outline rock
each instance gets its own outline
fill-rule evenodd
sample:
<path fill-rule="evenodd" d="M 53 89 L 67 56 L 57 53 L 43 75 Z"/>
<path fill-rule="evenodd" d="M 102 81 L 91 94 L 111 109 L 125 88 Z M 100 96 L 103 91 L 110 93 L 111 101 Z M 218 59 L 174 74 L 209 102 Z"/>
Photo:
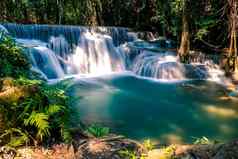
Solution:
<path fill-rule="evenodd" d="M 164 153 L 166 152 L 161 149 L 156 149 L 154 150 L 149 151 L 147 156 L 146 159 L 169 159 L 170 157 L 171 156 L 166 153 Z"/>
<path fill-rule="evenodd" d="M 3 159 L 14 159 L 17 153 L 16 153 L 15 149 L 8 147 L 4 147 L 6 146 L 0 148 L 0 158 Z"/>
<path fill-rule="evenodd" d="M 185 145 L 177 146 L 175 153 L 176 158 L 181 159 L 179 158 L 183 159 L 187 157 L 187 158 L 204 159 L 238 159 L 238 140 L 237 140 L 224 144 L 198 145 Z"/>
<path fill-rule="evenodd" d="M 31 86 L 21 86 L 14 84 L 14 79 L 10 78 L 4 78 L 0 80 L 0 103 L 5 104 L 3 103 L 8 104 L 14 103 L 16 102 L 23 98 L 27 97 L 34 94 L 34 93 L 38 92 L 38 87 L 33 85 Z"/>
<path fill-rule="evenodd" d="M 107 139 L 91 139 L 82 145 L 78 147 L 77 151 L 76 152 L 76 158 L 79 159 L 123 159 L 125 158 L 119 155 L 119 151 L 124 150 L 131 150 L 136 153 L 141 154 L 142 152 L 140 145 L 139 145 L 131 140 L 126 139 L 122 139 L 113 137 L 111 137 Z"/>
<path fill-rule="evenodd" d="M 214 159 L 238 159 L 238 140 L 234 141 L 233 141 L 227 144 L 225 144 L 219 147 L 219 148 L 215 156 L 211 158 Z"/>

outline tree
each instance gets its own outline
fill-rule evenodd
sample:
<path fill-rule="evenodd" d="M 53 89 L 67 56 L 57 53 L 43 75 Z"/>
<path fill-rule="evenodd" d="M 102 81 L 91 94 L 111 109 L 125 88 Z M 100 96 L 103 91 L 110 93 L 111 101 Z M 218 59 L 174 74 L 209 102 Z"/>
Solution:
<path fill-rule="evenodd" d="M 182 5 L 182 29 L 181 40 L 180 47 L 178 51 L 180 58 L 182 62 L 188 62 L 188 58 L 190 49 L 190 36 L 189 25 L 189 21 L 188 17 L 189 19 L 188 13 L 189 15 L 188 5 L 188 1 L 190 0 L 183 0 Z"/>
<path fill-rule="evenodd" d="M 228 64 L 229 70 L 226 71 L 232 72 L 236 71 L 237 63 L 237 35 L 236 31 L 237 23 L 238 22 L 237 19 L 238 18 L 237 11 L 237 0 L 227 0 L 227 11 L 229 23 L 230 40 L 230 44 L 228 54 Z"/>

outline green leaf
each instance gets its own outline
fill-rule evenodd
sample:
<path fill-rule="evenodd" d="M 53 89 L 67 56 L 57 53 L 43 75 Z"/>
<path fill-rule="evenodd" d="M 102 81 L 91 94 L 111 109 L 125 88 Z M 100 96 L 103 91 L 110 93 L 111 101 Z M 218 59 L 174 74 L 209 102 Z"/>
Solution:
<path fill-rule="evenodd" d="M 86 132 L 98 138 L 108 135 L 110 130 L 109 128 L 100 126 L 95 124 L 91 125 L 91 126 L 87 128 Z"/>
<path fill-rule="evenodd" d="M 46 110 L 46 112 L 49 116 L 50 114 L 50 116 L 63 111 L 65 108 L 64 106 L 60 105 L 52 104 L 54 105 L 49 105 L 49 106 Z"/>
<path fill-rule="evenodd" d="M 9 137 L 10 137 L 10 141 L 6 144 L 11 147 L 15 147 L 22 146 L 22 145 L 27 143 L 28 141 L 29 143 L 29 138 L 27 133 L 24 133 L 21 129 L 15 128 L 10 128 L 12 129 L 5 130 L 3 134 L 0 137 L 0 139 L 4 140 L 4 138 Z"/>
<path fill-rule="evenodd" d="M 43 113 L 39 113 L 33 112 L 32 113 L 29 118 L 24 121 L 24 124 L 27 126 L 34 126 L 36 127 L 38 131 L 36 136 L 42 141 L 44 137 L 46 137 L 50 136 L 50 130 L 49 132 L 50 127 L 48 119 L 49 119 L 49 116 Z"/>

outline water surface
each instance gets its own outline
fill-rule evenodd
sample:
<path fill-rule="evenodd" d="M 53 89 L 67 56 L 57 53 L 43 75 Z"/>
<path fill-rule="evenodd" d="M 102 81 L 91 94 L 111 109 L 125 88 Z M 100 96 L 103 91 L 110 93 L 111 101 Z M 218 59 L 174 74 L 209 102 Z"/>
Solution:
<path fill-rule="evenodd" d="M 75 109 L 79 110 L 81 118 L 86 124 L 98 123 L 111 128 L 112 132 L 124 135 L 130 138 L 141 140 L 149 138 L 163 143 L 168 142 L 178 143 L 185 142 L 192 142 L 195 137 L 200 137 L 205 136 L 209 138 L 223 141 L 233 139 L 238 137 L 238 100 L 227 98 L 228 92 L 224 87 L 213 82 L 196 80 L 179 82 L 165 82 L 152 80 L 126 74 L 122 75 L 110 75 L 102 77 L 88 78 L 82 78 L 79 80 L 74 80 L 68 90 L 73 97 L 82 97 L 78 100 L 75 100 L 73 104 Z"/>

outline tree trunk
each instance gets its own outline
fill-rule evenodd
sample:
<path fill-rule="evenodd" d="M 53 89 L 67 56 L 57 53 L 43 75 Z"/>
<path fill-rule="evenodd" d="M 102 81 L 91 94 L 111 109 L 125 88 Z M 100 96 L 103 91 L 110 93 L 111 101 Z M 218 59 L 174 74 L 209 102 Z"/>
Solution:
<path fill-rule="evenodd" d="M 187 11 L 186 7 L 187 8 L 186 0 L 184 0 L 183 10 L 182 21 L 182 31 L 180 47 L 178 51 L 180 58 L 181 62 L 186 63 L 188 62 L 188 58 L 190 49 L 190 40 L 189 27 L 188 18 L 187 14 L 188 15 Z"/>
<path fill-rule="evenodd" d="M 4 116 L 2 111 L 0 109 L 0 136 L 4 131 L 4 126 L 5 128 L 4 120 Z"/>
<path fill-rule="evenodd" d="M 62 24 L 63 12 L 64 11 L 63 8 L 62 0 L 57 0 L 57 15 L 58 19 L 57 17 L 57 22 L 59 25 Z"/>
<path fill-rule="evenodd" d="M 230 39 L 230 44 L 228 53 L 228 57 L 226 69 L 226 73 L 228 73 L 228 74 L 236 71 L 237 69 L 237 34 L 236 30 L 237 20 L 237 0 L 228 0 L 229 8 L 228 16 L 229 20 Z"/>

